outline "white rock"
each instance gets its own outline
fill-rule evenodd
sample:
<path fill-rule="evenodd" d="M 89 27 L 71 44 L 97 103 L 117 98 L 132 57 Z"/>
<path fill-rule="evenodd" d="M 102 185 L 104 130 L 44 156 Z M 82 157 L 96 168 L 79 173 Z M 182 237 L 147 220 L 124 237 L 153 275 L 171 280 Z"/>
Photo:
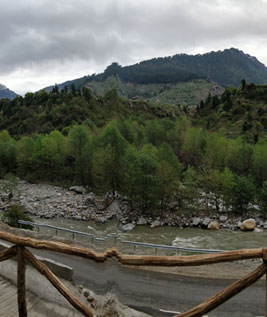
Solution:
<path fill-rule="evenodd" d="M 208 229 L 213 230 L 219 230 L 220 228 L 220 224 L 216 221 L 211 221 L 208 226 Z"/>
<path fill-rule="evenodd" d="M 250 231 L 255 229 L 256 227 L 256 223 L 255 219 L 249 218 L 251 219 L 247 219 L 242 222 L 241 226 L 241 230 L 246 231 Z"/>

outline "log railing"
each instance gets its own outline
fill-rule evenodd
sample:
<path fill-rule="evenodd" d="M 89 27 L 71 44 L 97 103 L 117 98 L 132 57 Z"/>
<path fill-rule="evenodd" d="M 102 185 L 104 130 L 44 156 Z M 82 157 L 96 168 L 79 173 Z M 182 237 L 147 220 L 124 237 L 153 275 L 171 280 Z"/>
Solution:
<path fill-rule="evenodd" d="M 37 259 L 26 247 L 41 249 L 83 257 L 99 262 L 103 262 L 112 257 L 116 258 L 122 265 L 149 266 L 163 266 L 167 267 L 176 266 L 194 266 L 224 262 L 229 262 L 248 259 L 261 258 L 264 262 L 252 272 L 230 285 L 214 296 L 186 312 L 176 315 L 178 317 L 202 316 L 225 302 L 235 295 L 254 283 L 267 273 L 267 248 L 222 252 L 214 254 L 209 254 L 189 256 L 153 256 L 131 255 L 122 254 L 117 248 L 113 247 L 108 249 L 102 253 L 98 253 L 93 250 L 87 248 L 69 245 L 62 243 L 23 237 L 0 231 L 0 238 L 15 245 L 1 252 L 0 253 L 0 261 L 5 261 L 17 255 L 18 267 L 17 283 L 18 293 L 18 305 L 19 317 L 23 317 L 27 316 L 26 298 L 25 289 L 25 261 L 30 262 L 41 274 L 45 276 L 58 291 L 81 313 L 85 316 L 93 317 L 94 313 L 89 308 L 73 295 L 59 279 L 50 271 L 48 267 Z M 265 316 L 267 317 L 267 304 L 265 310 Z"/>

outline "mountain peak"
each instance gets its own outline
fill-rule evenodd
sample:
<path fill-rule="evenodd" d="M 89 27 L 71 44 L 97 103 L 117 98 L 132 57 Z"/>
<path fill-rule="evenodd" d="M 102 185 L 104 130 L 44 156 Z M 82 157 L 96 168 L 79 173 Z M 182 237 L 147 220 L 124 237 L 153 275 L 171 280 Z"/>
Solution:
<path fill-rule="evenodd" d="M 17 94 L 9 89 L 4 85 L 0 83 L 0 99 L 5 98 L 11 99 L 11 100 L 15 98 L 17 95 Z"/>

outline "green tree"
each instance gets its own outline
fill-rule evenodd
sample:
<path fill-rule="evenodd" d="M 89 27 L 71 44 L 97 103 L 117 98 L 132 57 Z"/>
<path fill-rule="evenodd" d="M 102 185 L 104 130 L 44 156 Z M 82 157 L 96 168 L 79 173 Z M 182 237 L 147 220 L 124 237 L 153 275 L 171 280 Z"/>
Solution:
<path fill-rule="evenodd" d="M 143 211 L 148 211 L 152 209 L 156 205 L 158 200 L 157 191 L 157 179 L 156 175 L 157 165 L 157 161 L 150 153 L 143 150 L 137 154 L 137 157 L 133 165 L 132 186 L 133 184 L 133 195 L 132 195 L 135 205 Z"/>
<path fill-rule="evenodd" d="M 259 194 L 258 201 L 259 199 L 259 204 L 261 208 L 262 212 L 266 213 L 267 211 L 267 181 L 264 181 L 261 189 Z"/>
<path fill-rule="evenodd" d="M 247 210 L 249 203 L 253 203 L 255 196 L 255 187 L 251 179 L 243 176 L 237 176 L 236 174 L 235 179 L 235 184 L 233 188 L 233 200 L 232 198 L 233 203 L 233 207 L 234 211 L 238 212 L 243 213 Z"/>
<path fill-rule="evenodd" d="M 185 200 L 186 204 L 186 207 L 192 210 L 196 210 L 198 208 L 199 204 L 199 176 L 195 170 L 195 169 L 189 166 L 185 172 L 184 175 L 184 184 L 183 189 L 181 192 L 181 201 Z"/>
<path fill-rule="evenodd" d="M 174 194 L 178 191 L 180 184 L 177 172 L 174 169 L 167 161 L 163 160 L 159 162 L 159 164 L 156 171 L 157 183 L 157 188 L 158 198 L 160 201 L 160 207 L 163 212 L 166 209 L 168 204 L 174 196 Z"/>
<path fill-rule="evenodd" d="M 267 143 L 264 139 L 255 145 L 253 156 L 252 171 L 252 175 L 258 188 L 262 187 L 262 185 L 267 179 Z"/>
<path fill-rule="evenodd" d="M 19 220 L 29 221 L 33 222 L 32 218 L 25 214 L 25 209 L 20 205 L 16 204 L 8 207 L 4 212 L 1 218 L 3 222 L 7 223 L 9 226 L 16 227 L 21 227 L 23 228 L 32 230 L 33 227 L 30 225 L 21 225 L 19 224 Z"/>
<path fill-rule="evenodd" d="M 182 168 L 180 163 L 177 157 L 174 153 L 173 150 L 170 145 L 165 142 L 163 143 L 161 143 L 158 149 L 158 151 L 156 155 L 159 161 L 166 161 L 172 168 L 178 179 L 179 178 L 181 177 L 181 172 Z"/>
<path fill-rule="evenodd" d="M 233 194 L 233 190 L 235 185 L 234 175 L 232 173 L 229 168 L 226 167 L 221 175 L 222 189 L 221 194 L 222 192 L 222 198 L 226 209 L 229 210 L 230 207 L 232 203 Z"/>
<path fill-rule="evenodd" d="M 91 142 L 88 130 L 85 126 L 81 125 L 74 125 L 70 130 L 68 136 L 71 151 L 75 158 L 75 169 L 79 182 L 84 185 L 91 183 L 88 174 L 91 163 L 90 163 L 92 155 L 91 150 Z"/>

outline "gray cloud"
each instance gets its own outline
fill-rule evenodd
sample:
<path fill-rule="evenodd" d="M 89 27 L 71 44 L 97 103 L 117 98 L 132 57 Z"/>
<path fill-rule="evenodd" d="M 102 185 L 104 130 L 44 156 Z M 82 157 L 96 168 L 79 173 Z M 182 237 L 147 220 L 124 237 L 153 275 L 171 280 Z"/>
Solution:
<path fill-rule="evenodd" d="M 65 68 L 71 68 L 75 77 L 75 71 L 73 65 L 77 64 L 77 75 L 82 71 L 80 67 L 85 67 L 84 74 L 90 73 L 103 68 L 110 62 L 115 61 L 126 64 L 150 57 L 168 55 L 185 52 L 190 52 L 194 53 L 236 46 L 242 49 L 249 49 L 248 53 L 265 57 L 267 63 L 267 53 L 263 49 L 263 43 L 266 47 L 267 7 L 267 0 L 161 0 L 104 0 L 100 1 L 92 0 L 17 0 L 16 5 L 0 0 L 0 40 L 1 44 L 0 59 L 0 82 L 5 76 L 11 80 L 13 72 L 29 70 L 36 73 L 40 71 L 40 82 L 42 70 L 48 73 L 57 70 L 61 71 Z M 261 46 L 255 47 L 259 42 Z"/>

